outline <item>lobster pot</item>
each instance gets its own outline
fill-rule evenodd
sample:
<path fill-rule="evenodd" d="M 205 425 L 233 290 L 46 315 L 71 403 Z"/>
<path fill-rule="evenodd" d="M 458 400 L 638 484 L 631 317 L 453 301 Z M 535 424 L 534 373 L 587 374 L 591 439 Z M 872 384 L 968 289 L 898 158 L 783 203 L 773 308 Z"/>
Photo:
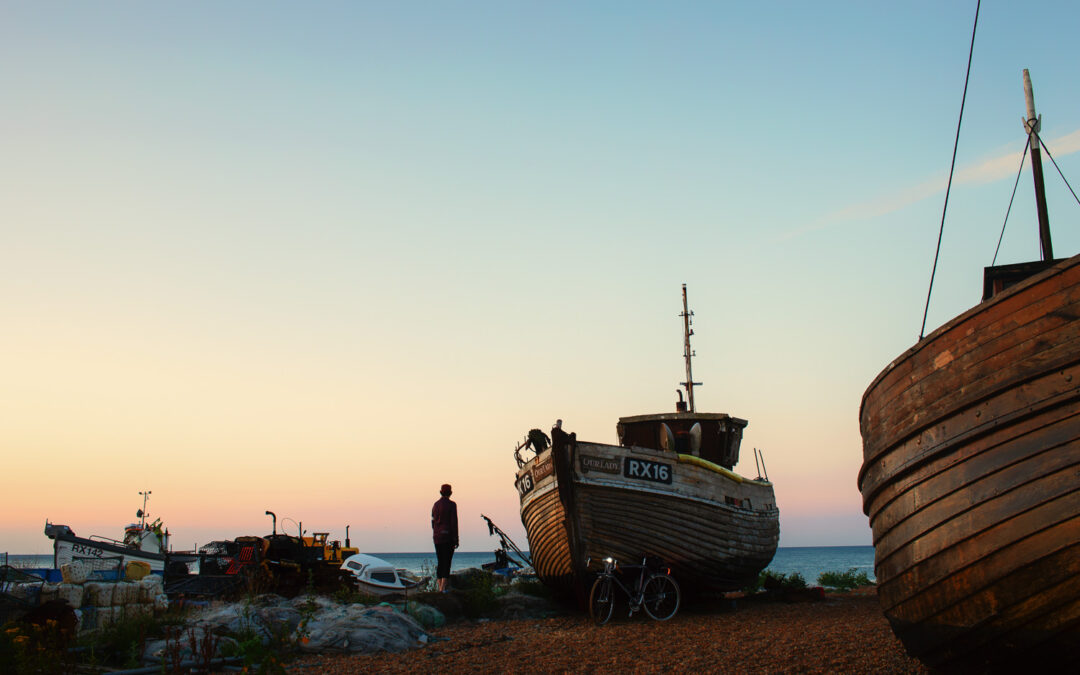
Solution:
<path fill-rule="evenodd" d="M 139 591 L 139 601 L 145 603 L 152 603 L 156 597 L 164 592 L 163 587 L 163 577 L 156 575 L 151 575 L 138 581 L 137 584 Z"/>
<path fill-rule="evenodd" d="M 138 587 L 135 583 L 127 582 L 115 583 L 113 595 L 113 606 L 120 606 L 127 605 L 138 602 L 139 596 L 139 591 Z"/>
<path fill-rule="evenodd" d="M 63 600 L 70 606 L 74 608 L 80 608 L 83 602 L 84 588 L 82 585 L 67 583 L 62 583 L 57 586 L 57 599 Z"/>
<path fill-rule="evenodd" d="M 115 584 L 102 582 L 88 582 L 83 586 L 85 595 L 84 600 L 85 604 L 100 608 L 110 607 L 114 604 L 113 597 Z"/>
<path fill-rule="evenodd" d="M 60 567 L 62 579 L 64 583 L 75 584 L 81 584 L 86 582 L 90 572 L 90 567 L 81 561 L 76 561 L 70 563 L 62 564 Z"/>

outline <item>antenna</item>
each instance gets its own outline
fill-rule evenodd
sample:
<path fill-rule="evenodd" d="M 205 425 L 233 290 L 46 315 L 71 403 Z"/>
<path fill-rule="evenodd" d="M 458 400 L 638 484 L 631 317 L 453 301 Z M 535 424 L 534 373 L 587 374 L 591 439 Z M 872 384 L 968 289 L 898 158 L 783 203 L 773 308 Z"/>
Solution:
<path fill-rule="evenodd" d="M 146 510 L 146 505 L 151 491 L 147 490 L 145 491 L 141 491 L 137 494 L 143 496 L 143 507 L 138 513 L 140 520 L 140 530 L 144 529 L 145 525 L 145 521 L 147 513 Z"/>
<path fill-rule="evenodd" d="M 693 386 L 702 386 L 702 382 L 693 382 L 691 359 L 697 354 L 691 349 L 690 336 L 694 334 L 692 327 L 691 329 L 693 312 L 688 310 L 688 306 L 686 285 L 685 282 L 682 286 L 683 311 L 680 315 L 684 320 L 684 356 L 686 367 L 686 381 L 679 383 L 686 388 L 689 408 L 690 413 L 696 412 L 694 400 Z"/>

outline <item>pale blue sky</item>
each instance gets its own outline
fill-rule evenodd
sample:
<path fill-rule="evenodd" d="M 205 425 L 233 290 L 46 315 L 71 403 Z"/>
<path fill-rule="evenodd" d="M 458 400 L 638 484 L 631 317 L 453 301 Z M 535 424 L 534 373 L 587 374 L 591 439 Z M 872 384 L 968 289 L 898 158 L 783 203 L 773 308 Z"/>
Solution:
<path fill-rule="evenodd" d="M 584 439 L 612 441 L 617 416 L 669 410 L 682 372 L 679 285 L 687 282 L 696 319 L 698 408 L 749 418 L 744 453 L 763 447 L 782 513 L 782 545 L 870 543 L 854 478 L 861 460 L 857 413 L 862 390 L 918 336 L 962 89 L 975 2 L 742 3 L 274 3 L 1 3 L 0 292 L 8 327 L 0 336 L 0 449 L 19 480 L 0 528 L 0 550 L 41 550 L 43 518 L 69 523 L 80 533 L 108 534 L 133 512 L 137 490 L 150 488 L 179 545 L 265 530 L 265 508 L 343 536 L 345 522 L 366 550 L 425 550 L 427 510 L 445 480 L 476 527 L 462 535 L 465 549 L 490 547 L 479 513 L 520 534 L 511 449 L 524 432 L 560 417 Z M 935 327 L 979 300 L 982 266 L 990 263 L 1022 148 L 1023 68 L 1031 69 L 1045 139 L 1069 178 L 1077 184 L 1080 118 L 1075 37 L 1080 5 L 984 2 L 958 162 L 929 326 Z M 1030 175 L 1024 174 L 999 263 L 1037 256 Z M 1047 161 L 1051 222 L 1059 257 L 1080 252 L 1077 207 Z"/>

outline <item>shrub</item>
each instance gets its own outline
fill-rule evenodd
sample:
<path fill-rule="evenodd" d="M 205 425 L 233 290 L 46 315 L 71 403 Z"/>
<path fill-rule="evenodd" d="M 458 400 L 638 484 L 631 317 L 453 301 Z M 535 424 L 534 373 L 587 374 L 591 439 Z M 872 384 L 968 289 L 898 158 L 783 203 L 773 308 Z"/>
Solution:
<path fill-rule="evenodd" d="M 495 607 L 497 595 L 492 575 L 488 573 L 474 575 L 468 578 L 467 585 L 461 598 L 462 612 L 466 617 L 475 619 L 480 617 Z"/>
<path fill-rule="evenodd" d="M 132 668 L 140 665 L 139 656 L 148 638 L 161 638 L 166 636 L 168 628 L 182 624 L 182 620 L 177 613 L 158 616 L 143 616 L 124 618 L 80 639 L 91 655 L 91 663 L 124 668 Z"/>
<path fill-rule="evenodd" d="M 68 639 L 59 629 L 56 621 L 50 621 L 44 626 L 14 622 L 6 624 L 0 629 L 0 672 L 21 675 L 22 673 L 47 674 L 72 672 L 74 665 L 67 650 Z"/>
<path fill-rule="evenodd" d="M 870 580 L 866 572 L 857 572 L 855 568 L 850 568 L 845 572 L 830 571 L 821 573 L 818 578 L 818 585 L 825 586 L 841 590 L 850 590 L 856 588 L 874 585 L 874 582 Z"/>
<path fill-rule="evenodd" d="M 377 604 L 379 600 L 373 595 L 359 591 L 358 589 L 343 586 L 332 592 L 332 598 L 339 604 L 345 605 L 348 604 L 361 604 L 368 605 Z"/>
<path fill-rule="evenodd" d="M 769 591 L 780 590 L 792 590 L 803 589 L 807 587 L 807 583 L 804 577 L 798 572 L 794 572 L 787 574 L 776 572 L 770 570 L 766 570 L 759 574 L 757 584 L 746 588 L 746 591 L 752 593 L 762 588 Z"/>

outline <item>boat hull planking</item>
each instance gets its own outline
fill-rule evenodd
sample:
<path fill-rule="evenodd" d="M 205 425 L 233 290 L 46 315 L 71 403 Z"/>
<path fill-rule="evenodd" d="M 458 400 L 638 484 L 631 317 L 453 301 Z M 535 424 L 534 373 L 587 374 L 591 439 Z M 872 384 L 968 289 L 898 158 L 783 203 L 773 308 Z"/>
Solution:
<path fill-rule="evenodd" d="M 878 593 L 884 612 L 909 651 L 931 666 L 956 670 L 1007 669 L 1020 664 L 1069 662 L 1080 658 L 1080 259 L 1079 255 L 1005 291 L 941 327 L 886 368 L 865 392 L 860 417 L 865 458 L 858 482 L 873 532 Z"/>

